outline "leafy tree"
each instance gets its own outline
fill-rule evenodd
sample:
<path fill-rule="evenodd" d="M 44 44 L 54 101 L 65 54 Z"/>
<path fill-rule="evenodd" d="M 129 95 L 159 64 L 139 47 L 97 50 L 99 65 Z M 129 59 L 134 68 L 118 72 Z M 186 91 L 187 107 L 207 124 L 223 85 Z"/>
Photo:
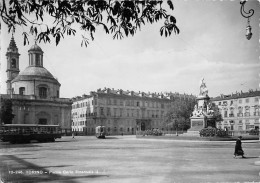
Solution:
<path fill-rule="evenodd" d="M 188 100 L 178 99 L 176 100 L 175 100 L 170 110 L 167 112 L 166 117 L 165 123 L 166 127 L 171 128 L 177 129 L 181 128 L 185 130 L 186 130 L 190 128 L 190 117 L 196 103 L 196 100 Z"/>
<path fill-rule="evenodd" d="M 139 29 L 147 23 L 152 24 L 160 20 L 164 20 L 164 23 L 160 29 L 160 35 L 170 36 L 174 30 L 176 35 L 180 32 L 177 26 L 175 17 L 167 13 L 166 9 L 162 7 L 166 2 L 171 11 L 174 7 L 171 0 L 164 1 L 152 1 L 148 0 L 138 1 L 132 1 L 100 0 L 96 1 L 92 0 L 8 0 L 9 4 L 6 4 L 6 0 L 2 0 L 1 13 L 1 17 L 4 23 L 8 25 L 8 31 L 15 31 L 16 26 L 21 26 L 25 31 L 25 27 L 29 27 L 29 30 L 22 33 L 24 40 L 24 45 L 29 44 L 28 35 L 30 34 L 36 37 L 36 41 L 51 42 L 51 37 L 56 40 L 56 45 L 59 44 L 61 37 L 68 36 L 76 34 L 76 27 L 79 27 L 83 32 L 81 46 L 84 44 L 86 47 L 89 43 L 89 37 L 94 41 L 94 35 L 97 26 L 101 26 L 107 34 L 113 34 L 113 39 L 121 39 L 125 36 L 134 35 L 138 29 Z M 52 20 L 51 25 L 46 22 L 50 19 Z M 85 33 L 89 33 L 89 36 L 85 36 Z"/>
<path fill-rule="evenodd" d="M 224 120 L 223 119 L 222 115 L 219 110 L 218 106 L 214 103 L 212 103 L 212 110 L 214 111 L 213 114 L 213 120 L 214 118 L 215 122 L 219 122 Z"/>
<path fill-rule="evenodd" d="M 9 99 L 1 99 L 1 109 L 0 114 L 1 122 L 3 122 L 5 124 L 12 124 L 12 121 L 15 115 L 13 114 L 12 105 L 12 101 Z"/>

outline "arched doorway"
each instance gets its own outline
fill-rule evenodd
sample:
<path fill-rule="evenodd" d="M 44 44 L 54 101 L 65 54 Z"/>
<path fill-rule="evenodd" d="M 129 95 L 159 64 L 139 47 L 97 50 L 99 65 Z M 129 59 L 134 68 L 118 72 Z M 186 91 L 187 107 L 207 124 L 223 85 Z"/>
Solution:
<path fill-rule="evenodd" d="M 36 119 L 37 117 L 36 121 L 38 124 L 45 125 L 50 124 L 50 114 L 46 113 L 48 112 L 42 111 L 36 114 Z"/>
<path fill-rule="evenodd" d="M 141 131 L 145 131 L 145 122 L 141 122 Z"/>

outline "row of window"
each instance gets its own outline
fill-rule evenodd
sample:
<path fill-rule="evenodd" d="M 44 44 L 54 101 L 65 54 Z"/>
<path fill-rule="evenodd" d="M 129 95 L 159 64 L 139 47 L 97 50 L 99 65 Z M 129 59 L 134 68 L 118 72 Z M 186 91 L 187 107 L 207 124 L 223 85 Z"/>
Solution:
<path fill-rule="evenodd" d="M 226 112 L 228 111 L 225 111 L 224 116 L 225 117 L 243 117 L 256 116 L 260 116 L 260 113 L 259 112 L 255 112 L 251 115 L 249 112 L 243 113 L 237 113 L 237 115 L 233 114 L 235 113 L 230 113 L 229 116 Z"/>
<path fill-rule="evenodd" d="M 254 100 L 254 102 L 255 102 L 259 102 L 259 98 L 257 97 L 253 99 L 252 98 L 245 98 L 244 101 L 245 99 L 245 103 L 253 102 L 252 100 Z M 228 105 L 228 101 L 223 101 L 222 103 L 221 100 L 218 104 L 219 105 L 223 105 L 221 104 L 225 105 Z M 240 99 L 238 101 L 239 104 L 242 104 L 243 103 L 243 99 Z M 229 104 L 229 105 L 233 105 L 234 101 L 232 99 Z"/>
<path fill-rule="evenodd" d="M 160 108 L 165 108 L 165 107 L 169 108 L 170 106 L 170 104 L 166 105 L 166 107 L 164 103 L 163 103 L 148 101 L 138 101 L 130 100 L 112 99 L 99 99 L 99 103 L 96 98 L 95 100 L 87 101 L 83 102 L 74 104 L 72 106 L 73 109 L 86 107 L 87 106 L 93 105 L 97 105 L 97 103 L 101 104 L 123 106 L 130 106 L 143 107 Z"/>
<path fill-rule="evenodd" d="M 74 104 L 72 105 L 72 109 L 81 108 L 86 107 L 92 105 L 94 105 L 94 101 L 92 100 L 84 102 Z"/>
<path fill-rule="evenodd" d="M 74 121 L 72 122 L 72 126 L 91 126 L 96 125 L 96 121 L 92 120 L 88 121 Z M 119 124 L 118 121 L 111 120 L 107 120 L 103 125 L 108 126 L 108 127 L 112 125 L 118 126 L 116 125 Z M 124 126 L 134 126 L 136 125 L 136 121 L 134 120 L 127 120 L 123 122 Z M 152 121 L 151 124 L 153 126 L 159 126 L 161 122 L 162 121 Z M 120 124 L 122 124 L 121 122 Z"/>
<path fill-rule="evenodd" d="M 238 111 L 237 116 L 240 117 L 246 116 L 250 116 L 251 113 L 250 112 L 249 108 L 245 108 L 245 112 L 243 114 L 243 110 L 242 108 L 238 108 Z M 235 109 L 231 109 L 230 112 L 229 116 L 228 114 L 228 110 L 224 110 L 224 117 L 235 117 L 234 110 Z M 255 108 L 254 112 L 251 114 L 254 116 L 258 116 L 260 115 L 260 111 L 259 108 Z"/>
<path fill-rule="evenodd" d="M 158 110 L 150 110 L 142 111 L 138 109 L 125 109 L 125 110 L 122 108 L 119 109 L 115 108 L 113 110 L 113 115 L 110 108 L 106 108 L 106 114 L 105 112 L 105 108 L 101 107 L 100 108 L 100 115 L 112 116 L 118 116 L 123 117 L 121 116 L 133 117 L 137 117 L 144 116 L 158 118 L 160 116 L 162 117 L 164 113 L 162 110 L 160 114 Z"/>
<path fill-rule="evenodd" d="M 99 109 L 100 113 L 99 114 L 103 116 L 123 117 L 136 117 L 145 116 L 155 118 L 163 117 L 164 115 L 164 111 L 154 110 L 150 110 L 142 111 L 139 109 L 133 109 L 115 108 L 108 108 L 100 107 Z M 82 113 L 72 112 L 72 118 L 79 118 L 91 116 L 97 116 L 97 114 L 96 112 L 88 113 Z M 98 111 L 96 107 L 94 111 Z"/>
<path fill-rule="evenodd" d="M 39 93 L 38 93 L 40 98 L 47 98 L 47 88 L 45 87 L 39 87 Z M 25 95 L 25 87 L 20 87 L 19 90 L 19 95 Z M 59 99 L 59 92 L 58 90 L 56 95 Z"/>
<path fill-rule="evenodd" d="M 224 122 L 223 120 L 223 124 L 229 124 L 227 123 L 233 124 L 238 123 L 239 124 L 243 124 L 243 122 L 246 124 L 250 124 L 250 122 L 259 123 L 259 117 L 258 119 L 254 119 L 254 121 L 252 120 L 247 120 L 249 119 L 243 120 L 233 121 L 229 121 L 229 122 L 225 120 Z"/>
<path fill-rule="evenodd" d="M 229 126 L 225 125 L 224 126 L 223 128 L 220 124 L 218 127 L 218 128 L 223 129 L 234 130 L 234 126 L 233 125 Z M 259 129 L 259 126 L 251 125 L 246 125 L 246 130 L 257 129 Z M 237 127 L 238 132 L 239 131 L 243 131 L 244 130 L 242 125 L 238 126 Z"/>
<path fill-rule="evenodd" d="M 29 65 L 31 65 L 42 66 L 43 64 L 43 55 L 42 54 L 34 53 L 35 54 L 30 54 L 29 57 Z"/>
<path fill-rule="evenodd" d="M 125 106 L 130 106 L 143 107 L 160 108 L 164 108 L 164 103 L 155 102 L 149 101 L 151 102 L 147 101 L 141 101 L 129 100 L 113 99 L 107 99 L 107 103 L 105 104 L 110 105 L 117 105 L 124 106 L 125 103 Z"/>

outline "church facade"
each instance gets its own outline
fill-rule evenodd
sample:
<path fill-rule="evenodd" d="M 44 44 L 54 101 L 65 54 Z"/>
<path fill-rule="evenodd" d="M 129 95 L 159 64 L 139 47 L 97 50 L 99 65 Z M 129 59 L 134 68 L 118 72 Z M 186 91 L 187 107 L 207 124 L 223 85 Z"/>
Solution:
<path fill-rule="evenodd" d="M 12 122 L 14 124 L 33 124 L 56 125 L 60 125 L 64 133 L 70 133 L 71 129 L 71 100 L 67 98 L 60 98 L 60 88 L 61 84 L 53 76 L 43 65 L 43 52 L 41 48 L 36 44 L 31 47 L 28 51 L 29 59 L 29 64 L 27 68 L 20 73 L 19 64 L 20 60 L 19 59 L 20 54 L 19 53 L 14 38 L 12 37 L 8 48 L 6 53 L 7 63 L 7 79 L 6 83 L 7 85 L 7 94 L 1 94 L 1 99 L 11 99 L 13 106 L 13 113 L 15 116 Z"/>

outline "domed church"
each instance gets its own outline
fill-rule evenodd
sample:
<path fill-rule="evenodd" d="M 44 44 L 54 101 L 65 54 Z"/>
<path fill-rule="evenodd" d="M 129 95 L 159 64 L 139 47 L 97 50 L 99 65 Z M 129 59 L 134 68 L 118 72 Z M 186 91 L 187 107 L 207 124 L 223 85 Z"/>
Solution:
<path fill-rule="evenodd" d="M 70 133 L 71 127 L 71 100 L 67 98 L 59 98 L 61 85 L 58 81 L 43 65 L 43 52 L 41 48 L 36 44 L 31 47 L 28 51 L 29 59 L 29 65 L 24 71 L 20 72 L 19 67 L 19 55 L 20 57 L 13 35 L 6 53 L 7 63 L 7 82 L 7 94 L 0 96 L 3 98 L 8 98 L 12 99 L 13 107 L 13 112 L 15 116 L 12 123 L 15 124 L 37 124 L 60 125 L 65 133 Z"/>

